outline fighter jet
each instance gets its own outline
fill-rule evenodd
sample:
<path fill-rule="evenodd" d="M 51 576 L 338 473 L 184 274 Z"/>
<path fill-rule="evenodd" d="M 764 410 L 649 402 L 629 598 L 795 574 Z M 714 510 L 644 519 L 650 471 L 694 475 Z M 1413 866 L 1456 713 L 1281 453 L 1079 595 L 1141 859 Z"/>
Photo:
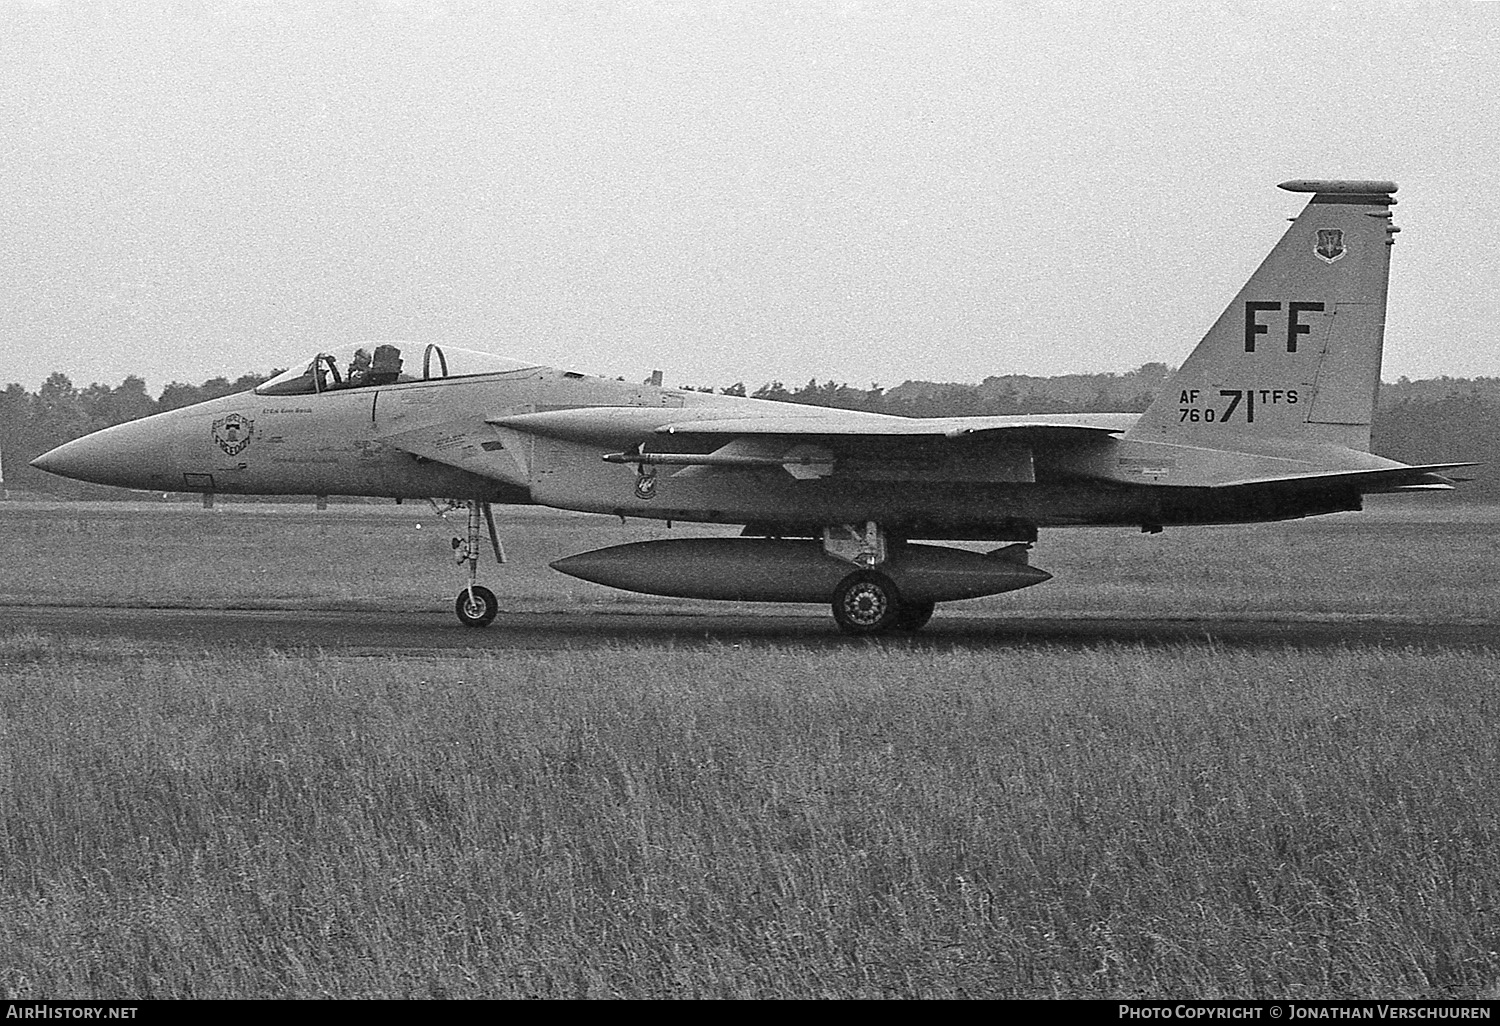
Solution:
<path fill-rule="evenodd" d="M 1279 187 L 1312 198 L 1144 414 L 912 418 L 817 408 L 608 379 L 435 343 L 353 343 L 311 355 L 254 390 L 99 431 L 43 454 L 32 465 L 60 475 L 128 488 L 209 493 L 448 497 L 467 505 L 468 535 L 453 542 L 469 577 L 454 606 L 463 625 L 486 626 L 497 616 L 497 598 L 476 581 L 485 528 L 499 558 L 492 504 L 533 504 L 615 516 L 742 526 L 740 536 L 640 542 L 569 556 L 550 565 L 577 578 L 648 594 L 717 600 L 830 603 L 839 628 L 855 636 L 918 630 L 938 603 L 1026 588 L 1050 578 L 1027 559 L 1041 527 L 1110 525 L 1156 532 L 1168 526 L 1272 521 L 1360 509 L 1363 494 L 1453 488 L 1451 470 L 1471 464 L 1407 465 L 1370 454 L 1371 421 L 1379 385 L 1396 185 L 1386 181 L 1294 180 Z M 932 541 L 1000 542 L 986 553 Z"/>

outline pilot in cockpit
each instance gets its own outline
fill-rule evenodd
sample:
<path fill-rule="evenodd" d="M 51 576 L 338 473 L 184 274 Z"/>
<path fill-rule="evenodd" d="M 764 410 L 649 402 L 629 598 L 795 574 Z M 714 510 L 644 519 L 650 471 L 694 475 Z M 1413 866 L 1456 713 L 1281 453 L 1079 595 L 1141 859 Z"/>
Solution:
<path fill-rule="evenodd" d="M 356 350 L 351 359 L 347 381 L 347 387 L 354 388 L 360 387 L 368 383 L 367 379 L 371 369 L 372 362 L 370 354 L 367 349 L 362 347 Z"/>

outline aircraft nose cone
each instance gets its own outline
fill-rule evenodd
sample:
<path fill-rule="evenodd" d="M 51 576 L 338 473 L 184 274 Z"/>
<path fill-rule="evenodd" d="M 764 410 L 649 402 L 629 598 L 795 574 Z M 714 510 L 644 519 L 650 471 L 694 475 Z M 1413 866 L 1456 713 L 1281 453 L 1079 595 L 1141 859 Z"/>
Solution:
<path fill-rule="evenodd" d="M 88 481 L 98 482 L 110 476 L 119 469 L 111 451 L 113 447 L 102 442 L 97 433 L 73 440 L 56 447 L 32 460 L 30 465 L 44 471 L 61 476 Z"/>
<path fill-rule="evenodd" d="M 136 488 L 155 488 L 168 462 L 168 440 L 141 420 L 105 429 L 65 443 L 31 460 L 30 465 L 46 472 L 88 482 Z"/>
<path fill-rule="evenodd" d="M 88 444 L 90 435 L 60 445 L 38 456 L 29 462 L 31 467 L 61 476 L 83 479 L 90 479 L 97 456 L 91 452 L 96 446 Z"/>

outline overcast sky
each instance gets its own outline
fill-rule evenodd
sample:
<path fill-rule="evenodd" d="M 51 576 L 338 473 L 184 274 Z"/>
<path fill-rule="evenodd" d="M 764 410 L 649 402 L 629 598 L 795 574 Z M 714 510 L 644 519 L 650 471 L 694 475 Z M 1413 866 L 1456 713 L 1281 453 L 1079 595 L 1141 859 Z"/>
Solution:
<path fill-rule="evenodd" d="M 1384 377 L 1500 374 L 1500 4 L 1135 4 L 791 2 L 248 3 L 100 4 L 0 1 L 0 381 L 34 386 L 55 369 L 83 384 L 142 374 L 150 387 L 271 369 L 343 341 L 390 338 L 458 345 L 636 381 L 663 367 L 668 384 L 802 383 L 813 376 L 859 384 L 1131 369 L 1151 360 L 1179 364 L 1306 200 L 1273 187 L 1292 177 L 1382 178 L 1400 183 Z"/>

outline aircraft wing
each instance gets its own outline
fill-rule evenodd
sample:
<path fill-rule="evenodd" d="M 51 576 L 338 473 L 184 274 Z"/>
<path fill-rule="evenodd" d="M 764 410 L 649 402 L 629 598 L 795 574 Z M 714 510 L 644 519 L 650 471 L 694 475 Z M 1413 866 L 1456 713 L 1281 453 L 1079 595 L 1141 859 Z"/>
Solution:
<path fill-rule="evenodd" d="M 682 410 L 624 407 L 589 407 L 537 412 L 488 419 L 493 426 L 575 441 L 618 442 L 651 434 L 745 437 L 818 438 L 871 438 L 952 439 L 1008 433 L 1050 433 L 1098 438 L 1125 433 L 1137 418 L 1129 414 L 916 418 L 807 407 L 767 416 L 746 417 L 738 410 L 694 410 L 694 419 L 681 419 Z"/>
<path fill-rule="evenodd" d="M 678 478 L 721 472 L 781 468 L 799 481 L 830 476 L 837 461 L 850 460 L 865 467 L 860 474 L 894 478 L 931 476 L 1006 481 L 1034 481 L 1032 451 L 1037 445 L 1068 446 L 1106 440 L 1127 431 L 1137 418 L 1131 414 L 934 418 L 914 418 L 790 405 L 785 411 L 746 417 L 742 408 L 679 409 L 599 407 L 544 411 L 488 419 L 492 427 L 575 441 L 620 447 L 626 451 L 602 453 L 604 461 L 620 464 L 674 466 Z M 692 451 L 679 451 L 663 437 L 663 451 L 653 451 L 652 437 L 669 436 Z"/>
<path fill-rule="evenodd" d="M 979 436 L 997 437 L 1003 433 L 1077 434 L 1080 438 L 1122 434 L 1135 421 L 1135 415 L 1100 415 L 1093 417 L 983 417 L 937 418 L 882 417 L 877 420 L 815 416 L 784 416 L 671 422 L 655 429 L 657 433 L 674 435 L 815 437 L 824 438 L 846 437 L 954 439 Z"/>

